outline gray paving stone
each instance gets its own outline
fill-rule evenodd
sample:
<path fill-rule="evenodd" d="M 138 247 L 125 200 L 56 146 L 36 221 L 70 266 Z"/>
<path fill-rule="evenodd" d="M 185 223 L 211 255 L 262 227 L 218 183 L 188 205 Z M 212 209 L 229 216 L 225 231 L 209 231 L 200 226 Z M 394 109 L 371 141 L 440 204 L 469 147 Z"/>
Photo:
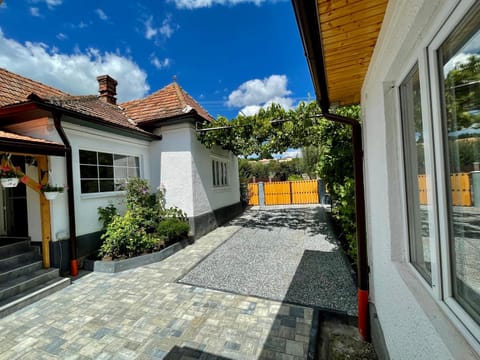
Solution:
<path fill-rule="evenodd" d="M 243 359 L 260 359 L 271 353 L 278 358 L 292 359 L 287 350 L 295 354 L 309 345 L 313 308 L 284 304 L 277 301 L 219 291 L 174 282 L 194 268 L 198 263 L 240 229 L 240 225 L 230 225 L 215 230 L 162 262 L 115 274 L 92 273 L 75 280 L 72 285 L 0 320 L 0 330 L 2 337 L 0 344 L 0 360 L 25 359 L 160 359 L 171 356 L 173 351 L 178 350 L 182 359 L 195 358 L 220 360 Z"/>

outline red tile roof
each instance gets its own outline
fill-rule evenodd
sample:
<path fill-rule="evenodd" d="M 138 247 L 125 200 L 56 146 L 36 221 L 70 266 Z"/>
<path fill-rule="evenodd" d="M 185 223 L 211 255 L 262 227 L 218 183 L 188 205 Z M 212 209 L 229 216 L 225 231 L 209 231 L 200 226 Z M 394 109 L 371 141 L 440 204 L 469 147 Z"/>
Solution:
<path fill-rule="evenodd" d="M 196 113 L 202 118 L 208 121 L 213 121 L 212 116 L 204 109 L 186 92 L 185 92 L 175 81 L 154 93 L 142 99 L 135 100 L 120 104 L 130 118 L 140 125 L 147 122 L 154 122 L 168 119 L 192 113 Z"/>
<path fill-rule="evenodd" d="M 53 97 L 48 97 L 43 100 L 46 102 L 58 106 L 64 109 L 69 110 L 105 121 L 110 123 L 131 129 L 147 134 L 151 135 L 151 133 L 147 132 L 140 128 L 132 121 L 128 119 L 128 118 L 120 106 L 108 103 L 99 99 L 97 95 L 89 95 L 85 96 L 75 96 Z"/>
<path fill-rule="evenodd" d="M 35 138 L 10 132 L 8 132 L 0 130 L 0 139 L 18 140 L 45 144 L 63 146 L 63 144 L 43 139 Z"/>
<path fill-rule="evenodd" d="M 26 101 L 29 94 L 34 93 L 41 97 L 52 96 L 66 96 L 68 94 L 59 90 L 30 79 L 8 71 L 4 69 L 0 68 L 0 107 L 2 106 L 9 105 Z"/>
<path fill-rule="evenodd" d="M 79 96 L 74 96 L 41 83 L 0 68 L 0 107 L 25 102 L 34 99 L 68 110 L 94 118 L 109 124 L 151 135 L 151 133 L 140 128 L 137 124 L 167 119 L 193 113 L 208 121 L 212 121 L 212 117 L 189 95 L 175 82 L 144 98 L 124 103 L 120 106 L 101 101 L 97 95 Z"/>

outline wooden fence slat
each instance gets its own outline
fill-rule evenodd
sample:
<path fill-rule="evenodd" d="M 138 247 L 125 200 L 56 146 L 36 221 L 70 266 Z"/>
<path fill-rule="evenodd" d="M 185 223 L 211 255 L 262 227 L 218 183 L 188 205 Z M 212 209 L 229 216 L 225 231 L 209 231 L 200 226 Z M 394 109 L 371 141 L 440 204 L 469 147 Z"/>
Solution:
<path fill-rule="evenodd" d="M 455 173 L 450 175 L 451 196 L 452 206 L 472 206 L 472 201 L 471 186 L 470 177 L 469 173 Z M 419 201 L 421 205 L 425 205 L 428 203 L 427 194 L 427 181 L 426 175 L 418 175 L 418 181 Z"/>

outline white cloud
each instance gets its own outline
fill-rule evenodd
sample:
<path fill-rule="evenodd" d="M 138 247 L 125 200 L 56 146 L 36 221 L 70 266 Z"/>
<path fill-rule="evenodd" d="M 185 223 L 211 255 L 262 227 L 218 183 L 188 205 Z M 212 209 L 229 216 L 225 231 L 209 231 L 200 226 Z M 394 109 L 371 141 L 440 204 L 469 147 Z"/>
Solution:
<path fill-rule="evenodd" d="M 182 9 L 194 9 L 211 7 L 215 5 L 221 5 L 232 6 L 244 3 L 254 4 L 258 6 L 263 3 L 268 2 L 268 0 L 170 0 L 170 2 L 174 2 L 177 8 Z M 276 1 L 269 1 L 271 2 L 278 2 Z"/>
<path fill-rule="evenodd" d="M 154 55 L 152 53 L 151 58 L 151 63 L 159 70 L 168 67 L 171 63 L 171 59 L 167 58 L 166 58 L 162 60 L 159 59 Z"/>
<path fill-rule="evenodd" d="M 239 113 L 240 114 L 246 116 L 251 116 L 256 114 L 262 107 L 258 105 L 248 105 L 240 110 Z"/>
<path fill-rule="evenodd" d="M 169 38 L 173 35 L 174 30 L 171 24 L 171 19 L 172 18 L 168 17 L 163 20 L 162 25 L 158 30 L 160 34 L 162 34 L 164 37 Z"/>
<path fill-rule="evenodd" d="M 95 11 L 95 12 L 102 21 L 107 21 L 109 17 L 106 14 L 102 9 L 98 8 Z"/>
<path fill-rule="evenodd" d="M 63 54 L 43 43 L 37 43 L 27 42 L 23 44 L 11 39 L 6 38 L 0 28 L 0 66 L 8 70 L 41 82 L 75 95 L 96 94 L 98 90 L 97 75 L 108 74 L 118 81 L 117 93 L 119 102 L 142 97 L 148 92 L 149 88 L 146 79 L 146 73 L 134 62 L 130 59 L 115 53 L 103 53 L 99 50 L 92 48 L 82 52 L 77 48 L 73 54 Z"/>
<path fill-rule="evenodd" d="M 40 12 L 38 7 L 30 7 L 30 12 L 32 16 L 37 17 L 41 17 Z"/>
<path fill-rule="evenodd" d="M 287 89 L 288 80 L 285 75 L 271 75 L 271 76 L 262 80 L 258 79 L 249 80 L 240 85 L 238 89 L 231 92 L 228 98 L 227 105 L 231 107 L 242 107 L 240 113 L 248 116 L 256 114 L 261 108 L 266 108 L 273 103 L 280 104 L 283 108 L 288 109 L 293 108 L 294 99 L 287 96 L 291 94 L 291 91 Z"/>
<path fill-rule="evenodd" d="M 287 77 L 284 75 L 271 75 L 271 76 L 262 80 L 258 79 L 249 80 L 240 85 L 238 89 L 229 94 L 227 106 L 238 107 L 252 105 L 256 105 L 267 102 L 275 98 L 285 97 L 291 93 L 287 88 Z"/>
<path fill-rule="evenodd" d="M 42 2 L 46 3 L 49 9 L 53 9 L 56 6 L 58 6 L 62 4 L 63 2 L 63 0 L 32 0 L 31 2 L 35 3 L 39 3 Z"/>
<path fill-rule="evenodd" d="M 173 34 L 178 28 L 178 25 L 172 24 L 171 16 L 167 16 L 162 22 L 162 24 L 159 28 L 155 26 L 153 20 L 153 16 L 151 16 L 144 22 L 145 30 L 145 36 L 148 40 L 155 38 L 159 35 L 166 39 L 170 38 Z"/>
<path fill-rule="evenodd" d="M 45 0 L 45 1 L 49 7 L 52 7 L 60 5 L 63 3 L 63 0 Z"/>
<path fill-rule="evenodd" d="M 64 40 L 68 38 L 68 36 L 67 35 L 63 33 L 60 33 L 56 35 L 57 39 L 62 40 Z"/>
<path fill-rule="evenodd" d="M 288 149 L 288 150 L 282 153 L 276 153 L 271 155 L 276 159 L 293 158 L 301 158 L 302 156 L 302 154 L 301 149 Z"/>

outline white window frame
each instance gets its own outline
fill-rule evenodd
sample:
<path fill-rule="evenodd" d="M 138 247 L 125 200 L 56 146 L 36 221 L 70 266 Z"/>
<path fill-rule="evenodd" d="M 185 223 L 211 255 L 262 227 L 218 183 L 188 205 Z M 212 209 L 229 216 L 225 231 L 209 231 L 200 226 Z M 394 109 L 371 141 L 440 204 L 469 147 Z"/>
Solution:
<path fill-rule="evenodd" d="M 468 13 L 475 1 L 463 1 L 447 19 L 428 47 L 429 67 L 429 74 L 431 85 L 431 107 L 432 117 L 438 125 L 433 128 L 433 135 L 435 139 L 435 152 L 438 154 L 444 154 L 445 147 L 443 130 L 441 124 L 443 124 L 442 111 L 442 103 L 440 87 L 438 55 L 437 52 L 443 43 Z M 440 299 L 446 304 L 449 311 L 447 313 L 453 321 L 459 320 L 462 325 L 463 331 L 466 327 L 468 332 L 462 331 L 471 344 L 472 334 L 476 341 L 473 344 L 478 352 L 480 349 L 480 324 L 476 323 L 457 301 L 453 298 L 453 281 L 451 271 L 452 268 L 451 257 L 449 221 L 438 221 L 439 237 L 439 249 L 442 256 L 441 261 L 442 291 Z M 437 173 L 438 185 L 437 197 L 438 205 L 438 219 L 449 219 L 449 196 L 447 186 L 449 179 L 446 178 L 445 156 L 436 156 L 435 163 Z"/>
<path fill-rule="evenodd" d="M 407 252 L 407 261 L 418 279 L 429 292 L 467 341 L 476 351 L 480 353 L 480 325 L 462 307 L 453 296 L 453 287 L 449 223 L 449 193 L 445 161 L 442 109 L 442 102 L 440 86 L 438 57 L 437 52 L 445 40 L 456 28 L 474 4 L 476 0 L 464 0 L 455 5 L 453 11 L 446 8 L 442 14 L 446 20 L 438 29 L 434 29 L 429 33 L 431 41 L 423 43 L 422 49 L 413 55 L 395 84 L 397 112 L 398 119 L 402 122 L 401 113 L 400 86 L 413 68 L 416 63 L 419 70 L 423 126 L 424 134 L 425 161 L 427 166 L 427 157 L 432 169 L 432 176 L 427 177 L 428 200 L 432 201 L 431 225 L 431 260 L 432 284 L 430 285 L 410 261 L 410 243 L 408 237 L 405 241 Z M 410 172 L 403 166 L 404 181 L 403 186 L 407 195 L 407 201 L 411 201 L 412 195 L 407 193 L 406 182 Z M 402 147 L 402 165 L 406 157 L 403 153 L 403 129 L 401 141 Z M 405 233 L 410 237 L 410 230 L 406 224 Z M 406 214 L 406 220 L 411 215 Z"/>

